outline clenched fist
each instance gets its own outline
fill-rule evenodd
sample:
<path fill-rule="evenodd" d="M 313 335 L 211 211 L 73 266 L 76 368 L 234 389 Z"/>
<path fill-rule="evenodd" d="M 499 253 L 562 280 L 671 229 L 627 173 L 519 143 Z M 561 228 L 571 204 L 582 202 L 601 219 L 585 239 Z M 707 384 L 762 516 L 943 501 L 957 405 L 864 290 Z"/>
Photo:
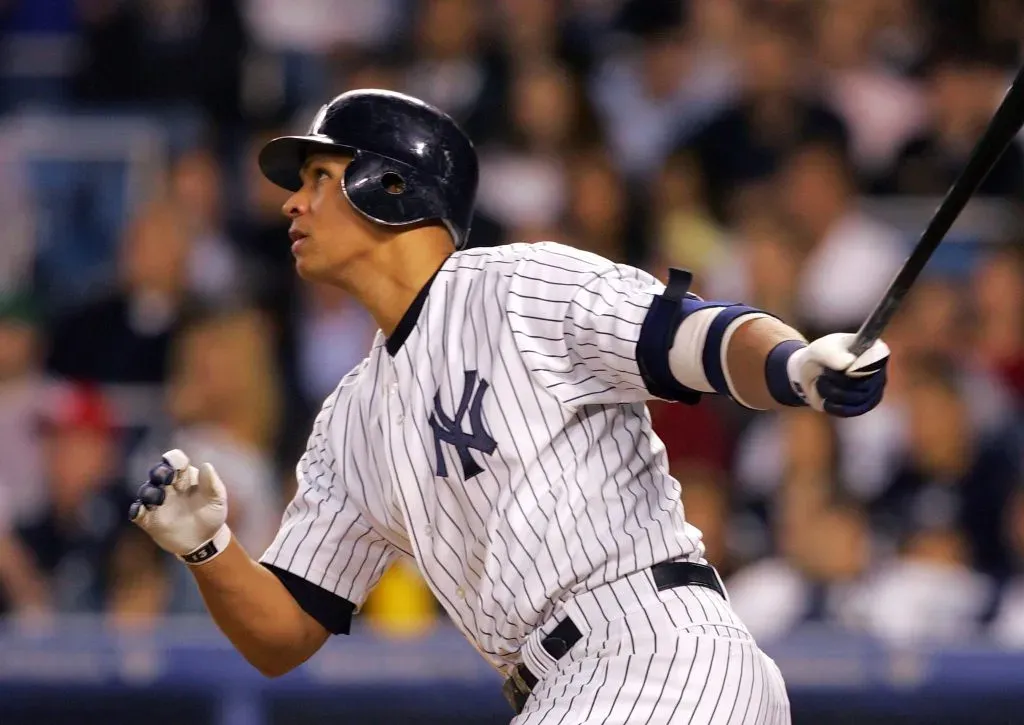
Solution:
<path fill-rule="evenodd" d="M 149 471 L 149 480 L 140 487 L 137 500 L 131 505 L 129 514 L 132 521 L 149 534 L 160 547 L 189 564 L 200 564 L 209 561 L 226 548 L 232 536 L 226 523 L 228 507 L 226 490 L 213 466 L 206 462 L 198 469 L 191 465 L 188 456 L 180 450 L 175 449 L 164 454 L 162 462 Z"/>
<path fill-rule="evenodd" d="M 858 357 L 848 351 L 856 336 L 852 333 L 834 333 L 817 339 L 791 355 L 787 363 L 787 369 L 793 390 L 812 408 L 839 417 L 855 417 L 872 410 L 882 399 L 887 380 L 886 369 L 890 353 L 888 346 L 881 340 L 876 341 L 870 348 Z"/>

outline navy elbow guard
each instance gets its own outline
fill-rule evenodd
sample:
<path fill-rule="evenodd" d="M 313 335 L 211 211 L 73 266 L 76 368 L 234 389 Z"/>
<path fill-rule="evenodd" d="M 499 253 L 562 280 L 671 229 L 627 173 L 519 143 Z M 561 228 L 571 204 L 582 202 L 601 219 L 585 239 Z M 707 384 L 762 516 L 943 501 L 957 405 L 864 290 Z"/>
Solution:
<path fill-rule="evenodd" d="M 654 299 L 643 324 L 637 347 L 638 365 L 650 392 L 656 397 L 690 403 L 698 402 L 702 392 L 680 382 L 672 371 L 670 357 L 680 327 L 687 318 L 701 310 L 718 309 L 717 314 L 695 327 L 692 350 L 693 362 L 684 365 L 684 369 L 695 369 L 694 377 L 703 378 L 700 385 L 708 391 L 724 395 L 742 404 L 732 388 L 723 353 L 737 320 L 748 315 L 769 316 L 763 310 L 742 304 L 716 301 L 705 301 L 687 291 L 693 278 L 689 272 L 671 268 L 665 291 Z"/>
<path fill-rule="evenodd" d="M 676 380 L 670 369 L 668 353 L 674 342 L 676 332 L 686 314 L 683 308 L 683 302 L 698 299 L 687 292 L 693 277 L 688 271 L 669 269 L 669 279 L 663 294 L 654 297 L 641 328 L 636 355 L 639 370 L 650 393 L 658 398 L 691 404 L 697 404 L 701 398 L 701 392 L 685 387 Z"/>

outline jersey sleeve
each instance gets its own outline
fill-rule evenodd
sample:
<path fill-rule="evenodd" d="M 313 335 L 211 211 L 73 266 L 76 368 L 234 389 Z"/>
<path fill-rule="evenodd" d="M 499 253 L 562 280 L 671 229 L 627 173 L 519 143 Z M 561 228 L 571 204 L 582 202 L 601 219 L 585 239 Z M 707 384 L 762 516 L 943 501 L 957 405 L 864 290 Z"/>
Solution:
<path fill-rule="evenodd" d="M 664 284 L 644 271 L 560 244 L 536 243 L 527 248 L 512 274 L 507 303 L 507 313 L 517 347 L 530 371 L 541 384 L 565 405 L 576 406 L 588 404 L 631 403 L 658 397 L 652 393 L 638 363 L 637 345 L 653 299 L 664 291 Z"/>
<path fill-rule="evenodd" d="M 348 633 L 352 615 L 357 612 L 398 551 L 376 531 L 360 508 L 347 494 L 348 487 L 359 485 L 353 468 L 346 469 L 336 456 L 331 443 L 331 426 L 339 424 L 335 412 L 338 390 L 327 401 L 317 417 L 305 452 L 296 467 L 297 489 L 283 516 L 282 523 L 273 541 L 259 561 L 279 578 L 302 608 L 332 633 Z"/>

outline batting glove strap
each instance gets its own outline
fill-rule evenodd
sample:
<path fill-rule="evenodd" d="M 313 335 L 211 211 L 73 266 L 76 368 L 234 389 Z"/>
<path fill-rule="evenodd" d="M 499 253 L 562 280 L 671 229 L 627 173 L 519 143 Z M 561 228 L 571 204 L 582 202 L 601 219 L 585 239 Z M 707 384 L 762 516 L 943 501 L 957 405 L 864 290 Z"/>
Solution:
<path fill-rule="evenodd" d="M 225 550 L 231 541 L 232 535 L 228 526 L 225 523 L 212 538 L 201 546 L 190 552 L 179 556 L 178 558 L 185 563 L 191 566 L 198 566 L 209 562 Z"/>

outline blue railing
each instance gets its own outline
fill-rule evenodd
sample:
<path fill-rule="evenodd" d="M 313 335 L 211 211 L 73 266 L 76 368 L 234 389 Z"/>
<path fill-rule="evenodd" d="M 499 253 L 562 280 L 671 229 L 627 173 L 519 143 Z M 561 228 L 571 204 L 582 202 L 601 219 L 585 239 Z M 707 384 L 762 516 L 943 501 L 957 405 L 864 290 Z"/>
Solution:
<path fill-rule="evenodd" d="M 506 723 L 512 714 L 500 694 L 500 678 L 455 631 L 445 626 L 418 640 L 387 640 L 362 629 L 348 637 L 335 637 L 307 664 L 280 679 L 268 680 L 254 671 L 206 621 L 198 620 L 169 621 L 153 631 L 116 631 L 94 621 L 78 620 L 35 631 L 0 627 L 0 723 L 94 723 L 183 722 L 193 725 L 266 725 L 331 722 L 360 723 Z M 1024 652 L 981 646 L 951 648 L 899 647 L 824 630 L 803 632 L 765 647 L 786 675 L 796 722 L 836 723 L 1024 723 Z"/>

